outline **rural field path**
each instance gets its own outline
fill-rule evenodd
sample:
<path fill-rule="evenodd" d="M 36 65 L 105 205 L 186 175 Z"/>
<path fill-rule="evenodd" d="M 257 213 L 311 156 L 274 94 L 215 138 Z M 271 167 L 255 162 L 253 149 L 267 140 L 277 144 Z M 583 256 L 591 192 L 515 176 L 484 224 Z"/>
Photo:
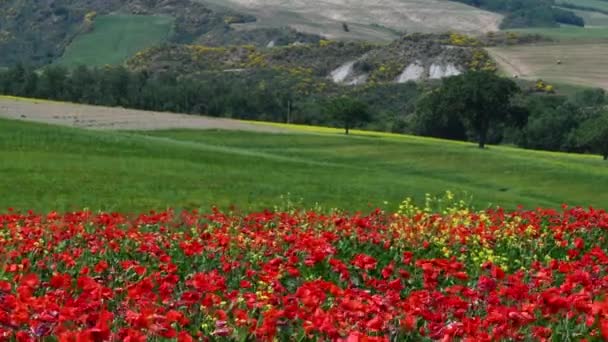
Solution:
<path fill-rule="evenodd" d="M 278 133 L 287 132 L 287 129 L 261 124 L 252 124 L 236 120 L 203 116 L 136 110 L 112 107 L 95 106 L 30 99 L 25 99 L 0 96 L 0 117 L 83 128 L 102 130 L 150 130 L 173 129 L 219 129 Z"/>
<path fill-rule="evenodd" d="M 524 78 L 529 76 L 530 71 L 528 66 L 520 61 L 512 58 L 508 58 L 501 54 L 488 48 L 488 50 L 492 58 L 496 59 L 495 60 L 503 70 L 507 77 L 515 76 Z"/>

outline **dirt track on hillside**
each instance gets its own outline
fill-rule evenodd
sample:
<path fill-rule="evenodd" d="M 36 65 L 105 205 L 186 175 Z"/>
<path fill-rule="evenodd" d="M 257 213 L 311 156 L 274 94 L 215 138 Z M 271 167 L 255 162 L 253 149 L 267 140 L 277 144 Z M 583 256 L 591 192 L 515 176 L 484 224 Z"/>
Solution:
<path fill-rule="evenodd" d="M 501 15 L 482 10 L 456 2 L 441 0 L 205 0 L 204 2 L 232 8 L 240 12 L 252 14 L 258 19 L 255 23 L 234 26 L 239 28 L 276 27 L 288 26 L 304 32 L 322 35 L 330 39 L 359 39 L 376 41 L 380 40 L 391 41 L 401 34 L 396 32 L 437 32 L 456 31 L 474 34 L 497 31 L 502 19 Z M 347 33 L 342 26 L 343 21 L 350 25 L 350 29 Z"/>
<path fill-rule="evenodd" d="M 520 78 L 534 81 L 540 79 L 544 81 L 608 89 L 608 43 L 570 42 L 566 43 L 522 45 L 489 48 L 488 50 L 493 58 L 497 61 L 501 70 L 509 76 L 517 74 Z"/>
<path fill-rule="evenodd" d="M 259 124 L 251 124 L 235 120 L 191 115 L 143 111 L 120 108 L 95 106 L 32 100 L 6 98 L 0 97 L 0 117 L 83 128 L 103 130 L 149 130 L 172 129 L 215 129 L 253 131 L 277 133 L 285 132 L 285 129 Z"/>

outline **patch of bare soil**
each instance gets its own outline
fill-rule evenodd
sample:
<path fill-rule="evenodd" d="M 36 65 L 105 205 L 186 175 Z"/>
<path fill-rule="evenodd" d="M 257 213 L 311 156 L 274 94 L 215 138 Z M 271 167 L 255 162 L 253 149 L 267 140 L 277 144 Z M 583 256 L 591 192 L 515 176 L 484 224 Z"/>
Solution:
<path fill-rule="evenodd" d="M 235 120 L 192 115 L 145 111 L 111 107 L 106 107 L 54 102 L 7 98 L 0 97 L 0 117 L 91 129 L 104 130 L 150 130 L 173 129 L 216 129 L 231 130 L 254 131 L 276 133 L 285 132 L 285 129 L 259 124 L 251 124 Z"/>
<path fill-rule="evenodd" d="M 447 0 L 203 0 L 220 5 L 230 7 L 242 12 L 255 15 L 259 20 L 252 25 L 273 27 L 288 26 L 305 32 L 319 34 L 332 39 L 341 39 L 394 40 L 394 34 L 385 29 L 412 32 L 437 32 L 456 31 L 475 34 L 498 30 L 503 16 Z M 344 32 L 341 22 L 348 22 L 351 28 L 350 32 Z"/>

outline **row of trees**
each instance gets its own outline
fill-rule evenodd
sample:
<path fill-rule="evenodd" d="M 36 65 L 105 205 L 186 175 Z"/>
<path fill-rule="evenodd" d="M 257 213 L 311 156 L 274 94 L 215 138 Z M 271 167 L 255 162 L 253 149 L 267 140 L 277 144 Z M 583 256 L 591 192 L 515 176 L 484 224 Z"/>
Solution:
<path fill-rule="evenodd" d="M 298 93 L 299 82 L 275 70 L 255 71 L 244 73 L 213 72 L 192 77 L 182 77 L 169 73 L 132 72 L 122 67 L 92 68 L 80 67 L 70 71 L 62 67 L 52 66 L 39 71 L 18 65 L 0 73 L 0 93 L 28 97 L 33 97 L 107 106 L 119 106 L 146 110 L 167 111 L 246 119 L 334 126 L 343 127 L 347 135 L 352 128 L 363 128 L 477 142 L 482 149 L 486 144 L 510 143 L 526 148 L 561 151 L 602 153 L 608 159 L 608 117 L 604 108 L 608 103 L 605 93 L 601 90 L 586 90 L 571 99 L 549 94 L 523 93 L 514 82 L 489 72 L 476 71 L 443 80 L 441 86 L 421 91 L 428 86 L 411 83 L 397 85 L 383 84 L 361 87 L 334 87 L 306 95 Z"/>
<path fill-rule="evenodd" d="M 290 99 L 289 88 L 264 86 L 264 79 L 273 79 L 277 75 L 261 74 L 252 79 L 229 73 L 212 74 L 195 78 L 185 78 L 169 72 L 154 73 L 130 71 L 123 67 L 112 67 L 96 68 L 78 67 L 71 71 L 60 66 L 50 66 L 41 71 L 19 65 L 0 73 L 0 93 L 19 96 L 32 97 L 106 106 L 119 106 L 147 110 L 166 111 L 217 116 L 225 116 L 246 119 L 260 119 L 278 121 L 285 121 L 286 107 Z"/>
<path fill-rule="evenodd" d="M 317 86 L 310 86 L 310 82 L 283 70 L 263 69 L 240 72 L 211 71 L 187 77 L 171 72 L 160 72 L 132 71 L 121 66 L 96 68 L 80 67 L 70 70 L 60 66 L 51 66 L 38 70 L 21 65 L 17 65 L 9 69 L 0 70 L 0 94 L 49 99 L 96 105 L 115 106 L 147 110 L 200 114 L 233 118 L 334 126 L 345 126 L 342 115 L 327 115 L 328 111 L 333 112 L 332 98 L 360 99 L 359 104 L 364 103 L 368 113 L 375 113 L 364 120 L 351 121 L 357 127 L 403 133 L 407 132 L 403 117 L 405 113 L 413 111 L 418 93 L 417 84 L 379 84 L 372 87 L 351 88 L 338 86 L 325 79 L 317 80 L 323 83 L 322 91 L 313 91 Z"/>
<path fill-rule="evenodd" d="M 458 140 L 476 140 L 482 149 L 488 143 L 508 142 L 527 148 L 573 152 L 590 152 L 602 154 L 604 159 L 608 159 L 608 110 L 604 107 L 608 102 L 603 90 L 586 90 L 579 93 L 571 100 L 552 95 L 522 94 L 521 89 L 511 80 L 500 77 L 492 73 L 476 71 L 445 79 L 441 86 L 430 91 L 419 100 L 414 121 L 414 131 L 418 134 Z"/>

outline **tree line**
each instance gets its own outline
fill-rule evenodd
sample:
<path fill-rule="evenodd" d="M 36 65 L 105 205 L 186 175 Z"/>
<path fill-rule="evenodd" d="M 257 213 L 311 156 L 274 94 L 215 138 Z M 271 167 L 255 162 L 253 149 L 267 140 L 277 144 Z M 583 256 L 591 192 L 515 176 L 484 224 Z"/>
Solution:
<path fill-rule="evenodd" d="M 136 109 L 184 113 L 243 119 L 332 126 L 343 126 L 339 115 L 326 115 L 332 98 L 344 97 L 361 99 L 374 115 L 368 120 L 353 122 L 353 128 L 363 128 L 401 133 L 407 133 L 403 115 L 413 110 L 419 89 L 415 83 L 403 84 L 379 84 L 373 87 L 350 88 L 338 86 L 327 80 L 320 80 L 323 87 L 316 91 L 316 83 L 311 86 L 308 81 L 283 70 L 261 69 L 237 72 L 209 71 L 186 77 L 177 73 L 164 71 L 160 72 L 133 71 L 121 66 L 93 67 L 82 66 L 72 69 L 59 66 L 49 66 L 39 70 L 18 63 L 10 69 L 0 70 L 0 94 L 65 101 L 77 103 L 108 106 L 118 106 Z"/>
<path fill-rule="evenodd" d="M 223 116 L 245 119 L 258 119 L 282 121 L 289 94 L 279 87 L 269 87 L 253 85 L 249 78 L 229 73 L 211 74 L 194 78 L 186 78 L 170 72 L 151 73 L 146 71 L 131 71 L 121 66 L 94 68 L 82 66 L 70 70 L 61 66 L 49 66 L 40 71 L 20 64 L 0 73 L 0 93 L 18 96 L 40 98 L 96 105 L 127 107 L 137 109 Z M 266 77 L 270 78 L 274 75 L 261 75 L 255 80 L 262 80 Z"/>
<path fill-rule="evenodd" d="M 189 77 L 166 72 L 131 71 L 123 67 L 108 67 L 98 68 L 78 67 L 72 70 L 59 66 L 51 66 L 40 70 L 18 65 L 0 72 L 0 94 L 57 100 L 78 103 L 245 119 L 343 127 L 347 134 L 353 127 L 476 142 L 483 148 L 488 144 L 513 144 L 524 148 L 583 153 L 598 153 L 608 159 L 608 98 L 602 89 L 588 89 L 569 97 L 524 90 L 510 79 L 502 78 L 491 72 L 473 71 L 434 83 L 379 84 L 360 87 L 343 87 L 335 85 L 318 92 L 306 94 L 300 93 L 298 80 L 273 70 L 253 71 L 246 73 L 211 72 Z"/>
<path fill-rule="evenodd" d="M 598 153 L 608 160 L 608 99 L 603 89 L 589 89 L 578 92 L 573 98 L 529 92 L 525 92 L 513 81 L 488 72 L 472 71 L 460 76 L 444 79 L 441 86 L 431 89 L 420 98 L 413 120 L 413 130 L 416 134 L 450 139 L 476 141 L 482 149 L 488 143 L 506 143 L 532 149 L 584 153 Z"/>

